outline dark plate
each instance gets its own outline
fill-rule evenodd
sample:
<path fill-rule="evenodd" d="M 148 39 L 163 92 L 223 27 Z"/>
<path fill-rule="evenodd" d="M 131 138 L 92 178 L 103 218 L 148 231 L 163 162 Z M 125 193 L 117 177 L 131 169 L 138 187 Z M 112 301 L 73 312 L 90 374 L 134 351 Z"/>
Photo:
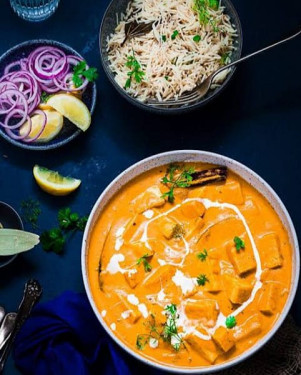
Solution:
<path fill-rule="evenodd" d="M 75 55 L 83 59 L 84 59 L 81 55 L 72 48 L 62 43 L 55 41 L 43 39 L 36 40 L 32 40 L 24 42 L 12 48 L 0 57 L 0 77 L 1 77 L 6 66 L 12 62 L 28 56 L 34 49 L 40 46 L 48 45 L 57 47 L 63 50 L 65 53 Z M 25 149 L 38 150 L 45 150 L 57 148 L 69 142 L 82 133 L 82 131 L 64 117 L 64 126 L 58 135 L 52 140 L 47 143 L 33 143 L 29 144 L 16 140 L 10 138 L 6 133 L 4 129 L 0 125 L 0 135 L 12 144 Z M 95 107 L 96 97 L 96 83 L 89 83 L 83 95 L 82 99 L 89 109 L 92 115 Z"/>
<path fill-rule="evenodd" d="M 0 201 L 0 223 L 2 224 L 4 228 L 13 229 L 17 229 L 22 230 L 24 229 L 22 221 L 19 215 L 18 214 L 12 207 L 5 203 Z M 0 268 L 5 266 L 12 262 L 17 256 L 18 255 L 11 255 L 9 256 L 0 256 Z"/>
<path fill-rule="evenodd" d="M 227 85 L 234 74 L 235 68 L 232 68 L 226 79 L 224 81 L 218 88 L 209 91 L 207 95 L 199 101 L 194 104 L 170 108 L 156 108 L 146 103 L 141 102 L 128 94 L 124 89 L 119 86 L 115 80 L 114 75 L 109 66 L 107 47 L 107 39 L 109 35 L 113 33 L 117 25 L 117 19 L 116 14 L 120 15 L 121 13 L 125 13 L 129 0 L 112 0 L 107 9 L 103 17 L 102 23 L 100 27 L 100 33 L 99 37 L 101 61 L 105 72 L 113 85 L 120 94 L 130 102 L 140 108 L 154 112 L 164 114 L 174 114 L 187 112 L 200 107 L 207 103 L 219 94 Z M 231 23 L 235 25 L 238 35 L 234 43 L 236 49 L 232 55 L 232 60 L 236 60 L 241 57 L 242 45 L 243 40 L 241 24 L 237 13 L 233 5 L 230 0 L 222 0 L 221 3 L 225 8 L 225 13 L 229 15 L 231 19 Z"/>

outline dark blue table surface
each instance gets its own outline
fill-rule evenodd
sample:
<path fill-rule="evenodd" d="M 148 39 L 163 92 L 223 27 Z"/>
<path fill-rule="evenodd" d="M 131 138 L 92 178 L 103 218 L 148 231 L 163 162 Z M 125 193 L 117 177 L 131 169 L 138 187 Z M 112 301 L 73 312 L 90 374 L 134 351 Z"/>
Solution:
<path fill-rule="evenodd" d="M 196 149 L 217 152 L 238 160 L 253 169 L 272 185 L 283 201 L 291 215 L 298 234 L 301 224 L 301 81 L 300 76 L 301 42 L 300 38 L 240 66 L 231 83 L 221 96 L 206 107 L 193 113 L 175 117 L 163 117 L 147 113 L 137 109 L 122 99 L 108 81 L 100 67 L 98 40 L 99 24 L 109 0 L 63 0 L 54 16 L 42 23 L 32 24 L 19 19 L 10 8 L 8 0 L 2 0 L 0 7 L 0 54 L 22 41 L 38 38 L 50 38 L 67 43 L 85 56 L 90 65 L 99 67 L 100 71 L 98 82 L 98 99 L 92 125 L 88 132 L 67 146 L 55 151 L 41 152 L 25 151 L 12 146 L 0 139 L 0 199 L 12 205 L 18 210 L 22 200 L 32 197 L 40 201 L 43 212 L 40 219 L 40 230 L 47 229 L 55 225 L 57 209 L 69 205 L 82 214 L 89 213 L 98 196 L 110 181 L 124 169 L 140 159 L 159 152 L 178 149 Z M 7 268 L 0 270 L 0 302 L 9 310 L 15 310 L 20 299 L 25 281 L 31 277 L 37 278 L 44 287 L 43 300 L 48 300 L 66 290 L 83 291 L 80 262 L 81 238 L 79 234 L 70 241 L 63 256 L 45 253 L 40 248 L 21 256 Z M 267 1 L 257 0 L 232 0 L 241 18 L 244 37 L 244 53 L 250 52 L 284 36 L 295 29 L 300 22 L 301 0 L 293 0 L 284 4 L 282 0 Z M 78 192 L 68 197 L 59 198 L 50 196 L 39 190 L 32 177 L 32 168 L 36 163 L 81 179 L 82 185 Z M 301 292 L 300 287 L 293 309 L 294 316 L 301 325 Z M 19 373 L 10 359 L 5 373 L 11 375 Z"/>

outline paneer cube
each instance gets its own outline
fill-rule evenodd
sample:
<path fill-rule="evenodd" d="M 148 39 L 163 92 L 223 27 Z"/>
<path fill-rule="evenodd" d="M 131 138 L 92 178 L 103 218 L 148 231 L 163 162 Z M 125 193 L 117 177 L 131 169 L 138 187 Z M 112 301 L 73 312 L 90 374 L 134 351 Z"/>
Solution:
<path fill-rule="evenodd" d="M 268 268 L 272 269 L 274 268 L 281 267 L 283 263 L 283 261 L 280 249 L 280 245 L 278 237 L 275 233 L 271 233 L 263 236 L 264 237 L 259 238 L 257 244 L 263 268 Z"/>
<path fill-rule="evenodd" d="M 256 263 L 251 245 L 247 244 L 245 248 L 241 248 L 238 252 L 234 244 L 232 242 L 227 245 L 227 254 L 229 258 L 229 259 L 238 275 L 242 275 L 249 272 L 254 271 L 256 268 Z"/>
<path fill-rule="evenodd" d="M 144 278 L 144 272 L 143 267 L 141 267 L 135 266 L 135 267 L 131 269 L 124 273 L 124 275 L 125 279 L 131 288 L 134 289 Z"/>
<path fill-rule="evenodd" d="M 273 315 L 277 309 L 277 302 L 280 293 L 279 284 L 278 284 L 274 282 L 268 282 L 264 284 L 263 288 L 263 292 L 260 298 L 259 303 L 259 309 L 263 314 L 268 315 Z"/>
<path fill-rule="evenodd" d="M 126 319 L 132 324 L 134 324 L 141 318 L 141 314 L 137 307 L 137 306 L 134 305 L 129 303 L 125 297 L 126 296 L 119 295 L 119 298 L 121 302 L 120 306 L 122 311 L 121 310 L 121 314 L 125 312 L 127 312 L 126 315 Z"/>
<path fill-rule="evenodd" d="M 207 327 L 212 327 L 215 325 L 219 312 L 216 301 L 207 299 L 195 301 L 187 301 L 185 308 L 185 313 L 189 319 L 199 320 L 201 323 Z"/>
<path fill-rule="evenodd" d="M 170 239 L 173 237 L 174 233 L 177 223 L 173 220 L 170 218 L 166 216 L 163 216 L 157 220 L 157 225 L 159 229 L 166 239 Z"/>
<path fill-rule="evenodd" d="M 199 217 L 192 221 L 187 230 L 187 232 L 185 236 L 185 238 L 187 241 L 191 241 L 193 239 L 198 240 L 202 227 L 203 229 L 204 223 L 204 219 L 200 217 Z"/>
<path fill-rule="evenodd" d="M 196 201 L 189 201 L 181 205 L 181 211 L 184 216 L 190 219 L 192 219 L 203 216 L 205 211 L 205 207 L 202 202 Z"/>
<path fill-rule="evenodd" d="M 236 326 L 233 330 L 233 336 L 236 341 L 240 341 L 242 340 L 249 339 L 261 333 L 261 324 L 260 319 L 258 314 L 255 314 L 246 320 L 242 325 Z"/>
<path fill-rule="evenodd" d="M 210 268 L 211 272 L 216 275 L 220 274 L 220 266 L 219 259 L 210 258 L 211 255 L 209 255 L 208 263 Z"/>
<path fill-rule="evenodd" d="M 232 180 L 234 181 L 229 180 L 227 183 L 220 188 L 221 192 L 221 197 L 223 202 L 232 203 L 230 204 L 240 205 L 244 203 L 244 198 L 241 187 L 240 183 L 237 181 Z"/>
<path fill-rule="evenodd" d="M 147 289 L 149 294 L 158 292 L 160 289 L 164 288 L 166 284 L 170 281 L 172 277 L 175 273 L 177 269 L 173 266 L 169 265 L 165 265 L 160 267 L 146 280 L 144 286 L 148 288 Z"/>
<path fill-rule="evenodd" d="M 223 351 L 223 352 L 227 352 L 233 348 L 235 344 L 235 342 L 233 338 L 232 333 L 224 327 L 222 326 L 221 326 L 217 328 L 212 337 L 214 341 Z"/>
<path fill-rule="evenodd" d="M 218 352 L 215 345 L 214 344 L 211 340 L 203 340 L 197 336 L 192 334 L 186 336 L 185 341 L 190 345 L 191 349 L 195 351 L 211 364 L 214 364 L 218 356 Z"/>
<path fill-rule="evenodd" d="M 147 245 L 143 242 L 139 241 L 134 241 L 136 242 L 130 242 L 128 245 L 132 250 L 136 258 L 138 259 L 147 254 L 150 257 L 154 255 L 154 250 L 150 245 L 150 248 L 146 246 Z"/>
<path fill-rule="evenodd" d="M 233 304 L 241 304 L 245 302 L 250 297 L 252 290 L 252 285 L 249 284 L 242 280 L 228 275 L 224 275 L 225 280 L 226 278 L 227 284 L 227 291 L 228 297 Z"/>
<path fill-rule="evenodd" d="M 226 183 L 222 185 L 212 186 L 206 186 L 193 189 L 189 193 L 189 198 L 197 198 L 195 197 L 205 198 L 213 200 L 216 200 L 216 196 L 218 195 L 219 201 L 233 204 L 238 205 L 242 205 L 245 199 L 244 198 L 241 186 L 239 182 L 232 180 L 228 178 Z"/>
<path fill-rule="evenodd" d="M 154 185 L 145 190 L 145 191 L 136 197 L 131 203 L 133 205 L 135 212 L 140 213 L 141 213 L 149 209 L 156 207 L 160 207 L 165 204 L 165 200 L 166 199 L 162 198 L 162 193 L 157 185 Z"/>
<path fill-rule="evenodd" d="M 211 293 L 217 293 L 221 291 L 222 289 L 221 281 L 220 280 L 216 275 L 212 274 L 210 275 L 209 276 L 209 282 L 204 286 L 204 290 Z"/>

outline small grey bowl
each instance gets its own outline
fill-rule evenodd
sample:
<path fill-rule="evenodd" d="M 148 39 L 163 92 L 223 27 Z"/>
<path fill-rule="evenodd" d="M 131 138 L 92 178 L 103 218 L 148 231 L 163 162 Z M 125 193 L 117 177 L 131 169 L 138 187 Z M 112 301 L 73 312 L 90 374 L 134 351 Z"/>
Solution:
<path fill-rule="evenodd" d="M 47 45 L 59 48 L 69 55 L 75 55 L 82 59 L 84 59 L 79 53 L 69 46 L 63 43 L 51 40 L 43 39 L 39 39 L 35 40 L 30 40 L 19 44 L 9 50 L 0 57 L 0 77 L 2 77 L 5 67 L 12 62 L 28 56 L 35 48 Z M 6 133 L 4 129 L 0 125 L 0 135 L 9 142 L 24 149 L 37 150 L 46 150 L 58 148 L 70 142 L 83 132 L 68 120 L 64 117 L 64 125 L 61 131 L 54 139 L 46 143 L 24 143 L 21 141 L 10 138 Z M 92 114 L 95 108 L 97 92 L 95 83 L 89 83 L 82 97 L 83 102 L 86 104 Z"/>
<path fill-rule="evenodd" d="M 11 206 L 4 202 L 0 201 L 0 222 L 3 226 L 4 228 L 13 229 L 23 230 L 24 228 L 23 223 L 19 215 Z M 0 256 L 0 268 L 4 267 L 11 263 L 17 256 L 18 255 L 11 255 L 9 256 Z M 1 236 L 1 231 L 0 234 Z"/>
<path fill-rule="evenodd" d="M 206 96 L 197 102 L 183 106 L 168 108 L 157 108 L 142 102 L 128 94 L 126 90 L 119 86 L 115 80 L 115 76 L 109 65 L 107 46 L 107 39 L 114 31 L 117 25 L 117 19 L 116 15 L 120 15 L 121 13 L 125 13 L 129 0 L 112 0 L 104 14 L 100 28 L 99 39 L 101 61 L 105 72 L 111 82 L 120 95 L 139 108 L 148 110 L 151 112 L 162 114 L 176 114 L 188 112 L 201 107 L 209 102 L 219 94 L 227 86 L 233 75 L 236 69 L 234 66 L 226 78 L 220 86 L 212 90 L 210 90 Z M 236 48 L 233 52 L 232 57 L 233 62 L 241 57 L 243 38 L 241 25 L 239 17 L 233 5 L 230 0 L 221 0 L 221 4 L 225 7 L 225 13 L 229 15 L 232 23 L 235 27 L 238 35 L 234 42 Z"/>

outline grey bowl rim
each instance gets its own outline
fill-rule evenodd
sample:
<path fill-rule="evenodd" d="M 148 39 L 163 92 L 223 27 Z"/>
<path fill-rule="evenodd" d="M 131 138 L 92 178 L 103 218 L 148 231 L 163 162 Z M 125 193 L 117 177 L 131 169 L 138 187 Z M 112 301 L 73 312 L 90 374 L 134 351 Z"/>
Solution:
<path fill-rule="evenodd" d="M 109 11 L 112 6 L 117 0 L 111 0 L 106 9 L 103 16 L 100 27 L 99 32 L 99 42 L 100 58 L 103 69 L 107 77 L 113 86 L 122 97 L 135 106 L 146 111 L 159 114 L 170 115 L 180 114 L 190 112 L 204 106 L 220 95 L 229 84 L 237 68 L 238 67 L 233 67 L 220 87 L 215 90 L 213 94 L 198 102 L 194 104 L 187 106 L 183 106 L 175 108 L 167 108 L 163 109 L 154 107 L 146 103 L 142 102 L 128 94 L 124 89 L 119 86 L 112 75 L 112 71 L 111 70 L 106 62 L 102 52 L 102 34 L 105 20 Z M 232 9 L 237 24 L 239 48 L 238 58 L 241 58 L 243 46 L 243 32 L 241 22 L 238 13 L 231 0 L 221 0 L 228 2 L 228 6 Z"/>
<path fill-rule="evenodd" d="M 263 347 L 274 335 L 278 330 L 287 316 L 293 303 L 297 291 L 300 274 L 300 256 L 298 239 L 294 225 L 290 216 L 284 204 L 276 192 L 266 181 L 250 168 L 238 161 L 229 157 L 217 153 L 197 150 L 174 150 L 156 154 L 141 160 L 133 164 L 119 174 L 112 181 L 102 192 L 96 201 L 90 213 L 84 233 L 82 242 L 81 255 L 81 265 L 84 287 L 90 304 L 99 322 L 109 336 L 123 349 L 131 356 L 156 369 L 178 374 L 209 374 L 225 370 L 242 362 L 253 355 Z M 198 154 L 199 156 L 208 157 L 219 158 L 225 162 L 236 165 L 266 187 L 269 192 L 278 203 L 281 210 L 286 218 L 292 234 L 292 241 L 293 253 L 295 257 L 295 264 L 292 265 L 292 272 L 295 272 L 295 278 L 291 286 L 290 294 L 282 311 L 272 329 L 253 346 L 243 353 L 229 361 L 220 364 L 190 369 L 186 367 L 173 367 L 156 362 L 138 354 L 126 345 L 111 331 L 102 317 L 96 305 L 89 286 L 88 273 L 86 266 L 86 258 L 88 251 L 88 239 L 90 228 L 93 223 L 94 216 L 96 215 L 102 200 L 110 190 L 121 178 L 142 165 L 144 165 L 151 161 L 169 156 L 179 155 L 183 153 L 183 161 L 185 155 Z M 151 167 L 136 175 L 135 178 L 154 167 Z"/>
<path fill-rule="evenodd" d="M 22 220 L 20 216 L 16 210 L 10 205 L 7 203 L 3 201 L 0 201 L 0 206 L 4 206 L 9 210 L 10 210 L 15 217 L 16 217 L 20 224 L 20 227 L 18 228 L 10 228 L 13 229 L 17 229 L 24 230 L 24 225 Z M 18 255 L 19 254 L 16 254 L 12 256 L 8 256 L 11 257 L 5 262 L 0 262 L 0 268 L 2 268 L 8 265 L 15 260 Z"/>
<path fill-rule="evenodd" d="M 28 150 L 37 151 L 45 151 L 49 150 L 56 149 L 67 144 L 79 136 L 83 132 L 79 129 L 75 129 L 75 130 L 68 138 L 64 139 L 59 142 L 50 145 L 44 144 L 29 144 L 20 142 L 11 138 L 5 133 L 1 131 L 0 134 L 1 137 L 10 143 L 20 148 Z M 10 48 L 0 56 L 0 64 L 12 53 L 16 52 L 18 49 L 36 44 L 47 44 L 62 48 L 79 57 L 84 60 L 85 60 L 83 56 L 73 48 L 66 44 L 55 40 L 47 39 L 32 39 L 21 42 Z M 91 107 L 90 112 L 92 116 L 95 109 L 96 104 L 97 92 L 97 87 L 94 81 L 92 84 L 92 90 Z"/>

